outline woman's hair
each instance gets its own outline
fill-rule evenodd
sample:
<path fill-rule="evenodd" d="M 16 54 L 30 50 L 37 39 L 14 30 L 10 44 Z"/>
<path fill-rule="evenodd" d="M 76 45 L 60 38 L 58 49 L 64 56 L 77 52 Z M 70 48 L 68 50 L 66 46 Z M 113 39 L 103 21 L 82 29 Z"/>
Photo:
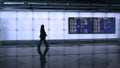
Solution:
<path fill-rule="evenodd" d="M 41 25 L 41 29 L 44 29 L 44 25 Z"/>
<path fill-rule="evenodd" d="M 44 25 L 41 25 L 40 33 L 41 31 L 41 33 L 45 32 L 44 27 Z"/>
<path fill-rule="evenodd" d="M 44 28 L 44 25 L 41 25 L 40 34 L 40 35 L 41 38 L 45 38 L 47 35 Z"/>

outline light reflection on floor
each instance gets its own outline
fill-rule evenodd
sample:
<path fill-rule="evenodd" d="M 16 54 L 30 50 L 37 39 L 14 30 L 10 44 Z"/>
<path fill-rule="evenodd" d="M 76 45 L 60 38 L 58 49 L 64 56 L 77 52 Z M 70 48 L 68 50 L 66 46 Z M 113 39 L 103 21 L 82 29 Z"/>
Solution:
<path fill-rule="evenodd" d="M 120 45 L 110 44 L 79 44 L 81 45 L 73 44 L 69 44 L 65 45 L 50 45 L 48 52 L 47 52 L 45 57 L 44 57 L 43 61 L 45 61 L 45 64 L 42 64 L 43 65 L 45 65 L 45 68 L 120 68 L 120 50 Z M 41 59 L 40 59 L 41 57 L 37 50 L 37 47 L 16 47 L 14 46 L 10 47 L 5 46 L 7 47 L 1 47 L 0 50 L 0 68 L 42 68 L 41 65 Z M 44 53 L 45 48 L 46 49 L 43 45 L 41 48 L 41 52 Z"/>

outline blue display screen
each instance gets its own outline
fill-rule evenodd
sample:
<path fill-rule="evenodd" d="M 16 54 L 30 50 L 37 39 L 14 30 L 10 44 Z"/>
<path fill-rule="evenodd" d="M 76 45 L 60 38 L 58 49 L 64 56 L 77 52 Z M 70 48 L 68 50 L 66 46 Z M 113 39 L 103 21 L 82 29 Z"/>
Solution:
<path fill-rule="evenodd" d="M 88 33 L 115 33 L 115 18 L 109 18 L 111 17 L 107 18 L 106 17 L 104 18 L 100 17 L 102 18 L 88 18 L 74 17 L 70 17 L 69 20 L 69 33 L 72 34 Z"/>

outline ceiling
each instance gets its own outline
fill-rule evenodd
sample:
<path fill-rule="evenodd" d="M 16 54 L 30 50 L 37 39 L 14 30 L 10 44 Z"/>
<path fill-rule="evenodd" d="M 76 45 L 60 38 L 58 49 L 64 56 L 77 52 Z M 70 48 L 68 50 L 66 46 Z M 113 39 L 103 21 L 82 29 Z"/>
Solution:
<path fill-rule="evenodd" d="M 25 1 L 32 2 L 38 2 L 42 1 L 51 2 L 70 2 L 68 3 L 73 2 L 79 3 L 83 2 L 87 3 L 86 2 L 88 3 L 91 2 L 95 3 L 93 2 L 100 3 L 104 3 L 102 2 L 106 3 L 110 3 L 108 2 L 114 3 L 118 3 L 119 2 L 120 4 L 120 0 L 2 0 L 0 1 L 11 2 L 21 2 Z"/>
<path fill-rule="evenodd" d="M 119 12 L 120 10 L 120 0 L 0 0 L 0 9 L 3 10 L 19 9 L 23 9 L 34 10 L 42 10 L 40 9 L 45 10 L 75 10 L 79 11 L 77 10 L 90 11 L 96 11 L 111 12 Z"/>

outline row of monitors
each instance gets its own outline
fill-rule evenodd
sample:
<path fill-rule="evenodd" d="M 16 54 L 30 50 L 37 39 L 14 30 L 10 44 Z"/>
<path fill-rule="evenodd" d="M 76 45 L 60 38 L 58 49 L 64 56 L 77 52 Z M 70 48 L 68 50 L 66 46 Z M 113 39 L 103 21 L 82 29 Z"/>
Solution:
<path fill-rule="evenodd" d="M 69 19 L 69 34 L 89 34 L 89 33 L 93 34 L 96 33 L 94 34 L 101 33 L 99 34 L 108 33 L 115 33 L 115 18 L 113 17 L 97 17 L 95 18 L 91 17 L 93 18 L 81 17 L 69 17 L 68 21 Z"/>

